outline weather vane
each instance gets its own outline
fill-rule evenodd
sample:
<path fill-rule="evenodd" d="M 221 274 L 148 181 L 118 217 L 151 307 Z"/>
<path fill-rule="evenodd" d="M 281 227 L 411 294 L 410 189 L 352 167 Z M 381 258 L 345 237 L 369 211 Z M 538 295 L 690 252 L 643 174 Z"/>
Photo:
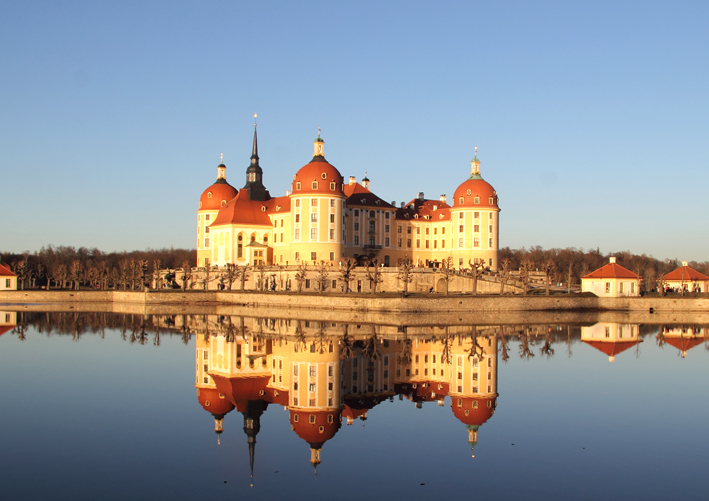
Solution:
<path fill-rule="evenodd" d="M 254 119 L 254 124 L 256 127 L 257 123 L 257 119 L 256 121 L 257 115 L 255 112 L 253 116 L 255 120 Z"/>
<path fill-rule="evenodd" d="M 477 157 L 477 153 L 478 147 L 476 146 L 474 147 L 475 157 Z"/>
<path fill-rule="evenodd" d="M 220 163 L 223 163 L 223 153 L 220 153 Z"/>
<path fill-rule="evenodd" d="M 321 129 L 319 124 L 318 126 L 318 138 L 320 138 L 321 133 Z"/>

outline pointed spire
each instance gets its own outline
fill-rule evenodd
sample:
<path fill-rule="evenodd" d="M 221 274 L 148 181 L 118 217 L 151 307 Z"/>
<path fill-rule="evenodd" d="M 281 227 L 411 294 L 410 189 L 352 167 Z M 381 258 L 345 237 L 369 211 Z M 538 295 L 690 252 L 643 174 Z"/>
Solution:
<path fill-rule="evenodd" d="M 255 123 L 254 125 L 254 135 L 252 151 L 251 162 L 253 164 L 258 164 L 258 159 L 259 159 L 258 155 L 257 134 L 257 127 Z"/>

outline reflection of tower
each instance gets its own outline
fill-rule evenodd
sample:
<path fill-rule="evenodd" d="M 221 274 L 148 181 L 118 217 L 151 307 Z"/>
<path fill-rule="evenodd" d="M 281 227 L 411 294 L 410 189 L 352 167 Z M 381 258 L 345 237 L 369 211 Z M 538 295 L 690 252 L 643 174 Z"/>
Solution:
<path fill-rule="evenodd" d="M 450 376 L 450 393 L 452 410 L 457 419 L 467 426 L 469 443 L 471 447 L 472 457 L 475 457 L 474 448 L 477 443 L 479 429 L 494 413 L 496 408 L 497 388 L 497 334 L 491 334 L 486 336 L 474 335 L 462 342 L 454 343 L 451 348 L 452 364 L 452 372 Z"/>
<path fill-rule="evenodd" d="M 332 339 L 327 340 L 321 337 L 317 344 L 314 339 L 304 342 L 291 343 L 290 368 L 292 381 L 289 406 L 291 426 L 298 436 L 310 444 L 311 454 L 310 462 L 315 469 L 321 463 L 321 450 L 325 442 L 333 437 L 341 427 L 340 374 L 339 345 Z"/>
<path fill-rule="evenodd" d="M 600 322 L 592 326 L 581 326 L 581 340 L 587 344 L 606 354 L 609 358 L 609 362 L 614 362 L 617 355 L 641 342 L 639 338 L 639 324 L 625 324 L 606 322 Z"/>
<path fill-rule="evenodd" d="M 256 401 L 251 401 L 247 402 L 245 410 L 242 412 L 244 419 L 244 425 L 243 429 L 247 436 L 247 440 L 249 449 L 250 471 L 250 475 L 253 482 L 254 461 L 255 451 L 256 437 L 260 430 L 260 418 L 264 411 L 266 410 L 268 403 L 261 400 Z"/>
<path fill-rule="evenodd" d="M 195 385 L 197 392 L 198 400 L 201 406 L 214 417 L 215 429 L 219 441 L 219 436 L 223 431 L 223 422 L 225 415 L 233 410 L 234 406 L 225 396 L 217 390 L 215 382 L 208 373 L 209 367 L 209 354 L 208 343 L 203 340 L 201 336 L 197 338 L 196 349 L 196 378 Z"/>

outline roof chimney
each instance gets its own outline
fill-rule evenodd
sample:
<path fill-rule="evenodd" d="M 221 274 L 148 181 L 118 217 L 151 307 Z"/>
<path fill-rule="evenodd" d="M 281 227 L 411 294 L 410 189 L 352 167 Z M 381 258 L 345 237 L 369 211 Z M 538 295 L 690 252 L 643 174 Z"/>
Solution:
<path fill-rule="evenodd" d="M 392 200 L 391 205 L 395 207 L 396 205 L 396 201 L 393 201 Z"/>
<path fill-rule="evenodd" d="M 611 257 L 610 256 L 609 261 L 611 264 L 615 264 L 616 262 L 616 257 Z"/>
<path fill-rule="evenodd" d="M 423 192 L 419 192 L 418 195 L 418 199 L 422 201 L 424 200 L 424 194 Z"/>
<path fill-rule="evenodd" d="M 682 261 L 682 265 L 683 267 L 687 267 L 688 266 L 688 262 L 686 261 Z"/>
<path fill-rule="evenodd" d="M 356 183 L 356 177 L 354 176 L 349 176 L 349 185 L 352 185 Z"/>
<path fill-rule="evenodd" d="M 290 190 L 286 190 L 286 196 L 290 196 L 291 195 L 291 191 Z"/>
<path fill-rule="evenodd" d="M 405 208 L 405 202 L 401 202 L 400 206 L 402 209 Z"/>
<path fill-rule="evenodd" d="M 441 195 L 440 194 L 439 201 L 443 203 L 447 203 L 447 198 L 445 194 Z"/>

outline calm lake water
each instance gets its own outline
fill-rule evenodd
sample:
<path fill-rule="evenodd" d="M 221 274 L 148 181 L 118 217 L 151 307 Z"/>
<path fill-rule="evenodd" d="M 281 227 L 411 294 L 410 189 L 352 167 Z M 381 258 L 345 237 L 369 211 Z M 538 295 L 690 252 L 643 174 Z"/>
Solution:
<path fill-rule="evenodd" d="M 568 325 L 549 323 L 464 326 L 378 325 L 286 319 L 207 315 L 120 315 L 109 313 L 17 313 L 8 307 L 0 316 L 0 499 L 202 499 L 207 497 L 275 499 L 462 498 L 707 499 L 709 491 L 704 475 L 709 458 L 707 443 L 709 412 L 707 326 L 688 323 L 640 324 L 608 322 Z"/>

